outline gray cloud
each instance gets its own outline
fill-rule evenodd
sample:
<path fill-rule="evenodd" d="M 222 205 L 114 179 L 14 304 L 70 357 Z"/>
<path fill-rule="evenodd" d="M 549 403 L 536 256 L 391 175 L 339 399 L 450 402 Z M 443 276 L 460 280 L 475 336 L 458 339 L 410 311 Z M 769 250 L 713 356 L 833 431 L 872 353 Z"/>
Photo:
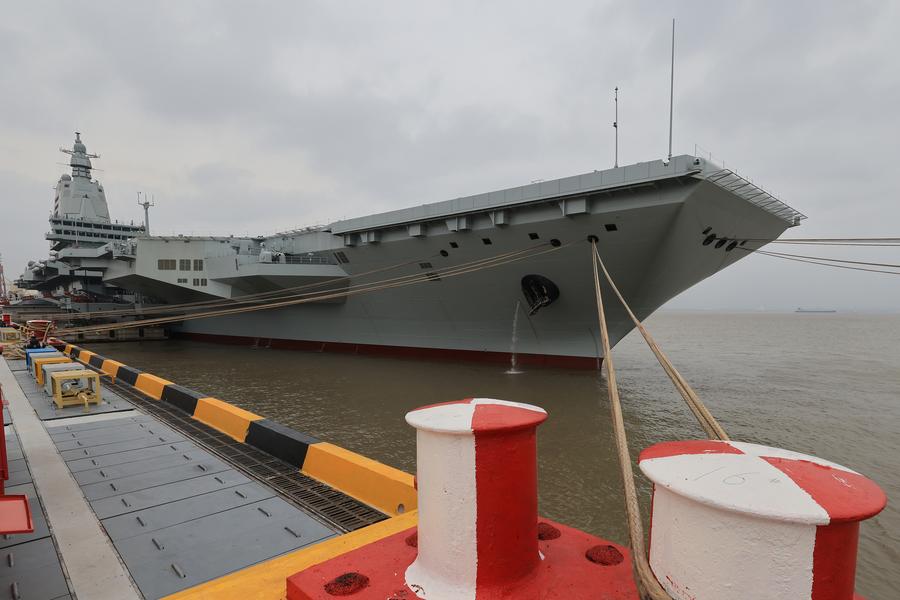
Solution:
<path fill-rule="evenodd" d="M 18 272 L 28 258 L 42 257 L 52 184 L 63 169 L 56 147 L 69 144 L 73 128 L 80 127 L 90 150 L 102 154 L 97 175 L 105 184 L 114 217 L 138 220 L 135 192 L 153 192 L 158 204 L 151 217 L 156 231 L 263 233 L 610 166 L 613 160 L 611 88 L 620 85 L 620 156 L 623 163 L 660 157 L 665 153 L 667 132 L 669 17 L 678 17 L 675 151 L 693 152 L 695 142 L 812 217 L 794 234 L 808 236 L 897 235 L 900 221 L 893 164 L 900 149 L 900 80 L 896 68 L 900 9 L 892 2 L 685 2 L 680 4 L 571 2 L 564 6 L 523 2 L 478 3 L 224 2 L 168 3 L 20 3 L 0 25 L 0 132 L 0 175 L 7 232 L 0 247 L 8 274 Z M 749 258 L 675 299 L 673 307 L 742 308 L 823 305 L 865 309 L 891 309 L 899 305 L 900 283 L 896 277 L 833 270 L 757 256 Z M 884 253 L 852 253 L 892 263 Z"/>

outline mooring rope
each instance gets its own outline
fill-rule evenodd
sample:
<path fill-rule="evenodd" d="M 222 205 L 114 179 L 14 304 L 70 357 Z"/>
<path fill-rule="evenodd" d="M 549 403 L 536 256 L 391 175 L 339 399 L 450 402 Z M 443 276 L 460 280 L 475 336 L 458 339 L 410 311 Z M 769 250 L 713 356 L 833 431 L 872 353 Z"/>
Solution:
<path fill-rule="evenodd" d="M 265 300 L 281 300 L 297 297 L 291 293 L 318 288 L 334 283 L 335 278 L 325 281 L 317 282 L 265 292 L 244 295 L 236 298 L 218 298 L 186 303 L 162 305 L 151 308 L 133 308 L 105 311 L 83 312 L 68 312 L 49 314 L 48 318 L 61 320 L 88 319 L 95 317 L 104 318 L 114 316 L 135 316 L 149 313 L 162 314 L 187 311 L 197 309 L 210 309 L 227 306 L 232 307 Z M 426 259 L 413 259 L 350 275 L 348 279 L 359 279 L 375 274 L 415 264 L 421 264 Z M 519 255 L 547 246 L 546 242 L 517 250 L 511 251 L 464 263 L 458 266 L 496 260 L 503 257 Z"/>
<path fill-rule="evenodd" d="M 542 249 L 541 245 L 528 250 L 539 250 L 526 253 L 522 251 L 510 252 L 431 272 L 413 274 L 337 289 L 296 295 L 300 297 L 257 305 L 157 318 L 109 324 L 104 324 L 62 329 L 56 335 L 63 335 L 75 333 L 109 331 L 207 318 L 267 310 L 325 300 L 347 297 L 380 290 L 400 287 L 435 280 L 435 278 L 448 278 L 495 267 L 555 251 L 570 246 L 573 242 Z"/>
<path fill-rule="evenodd" d="M 826 258 L 815 259 L 801 258 L 800 255 L 792 255 L 761 250 L 744 250 L 756 254 L 797 262 L 842 269 L 896 275 L 900 275 L 900 271 L 864 267 L 845 264 L 835 264 L 835 262 L 824 262 L 827 260 L 835 260 Z M 842 262 L 852 262 L 850 261 L 839 261 Z"/>
<path fill-rule="evenodd" d="M 643 324 L 636 316 L 626 301 L 607 270 L 596 246 L 596 242 L 592 242 L 595 261 L 598 262 L 606 279 L 634 324 L 666 373 L 710 439 L 729 440 L 728 435 L 704 404 L 693 389 L 663 352 Z"/>
<path fill-rule="evenodd" d="M 630 540 L 633 567 L 641 595 L 652 600 L 671 600 L 669 594 L 662 588 L 651 569 L 645 549 L 643 526 L 629 451 L 621 404 L 619 396 L 602 298 L 598 268 L 598 257 L 596 240 L 591 240 L 594 283 L 598 316 L 602 342 L 604 361 L 607 371 L 607 381 L 617 455 L 623 482 L 624 499 Z"/>

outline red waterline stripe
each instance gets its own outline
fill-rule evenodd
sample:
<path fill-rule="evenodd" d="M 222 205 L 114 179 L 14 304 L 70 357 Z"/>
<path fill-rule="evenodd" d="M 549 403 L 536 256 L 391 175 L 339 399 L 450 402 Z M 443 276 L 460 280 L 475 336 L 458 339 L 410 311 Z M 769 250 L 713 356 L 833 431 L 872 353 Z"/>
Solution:
<path fill-rule="evenodd" d="M 303 340 L 241 336 L 176 331 L 172 333 L 172 337 L 223 344 L 238 345 L 252 345 L 263 342 L 269 348 L 282 349 L 372 355 L 457 361 L 473 361 L 506 364 L 510 364 L 511 354 L 507 352 L 412 347 Z M 517 362 L 521 365 L 571 369 L 599 369 L 602 359 L 588 357 L 517 353 Z"/>

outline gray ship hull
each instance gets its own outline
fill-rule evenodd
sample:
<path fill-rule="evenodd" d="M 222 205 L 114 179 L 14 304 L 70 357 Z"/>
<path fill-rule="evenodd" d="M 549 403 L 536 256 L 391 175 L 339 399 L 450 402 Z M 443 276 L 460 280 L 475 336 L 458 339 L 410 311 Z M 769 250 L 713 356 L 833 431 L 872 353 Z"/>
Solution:
<path fill-rule="evenodd" d="M 588 236 L 597 235 L 599 249 L 612 276 L 641 320 L 681 292 L 744 257 L 767 240 L 776 239 L 790 224 L 784 219 L 708 181 L 693 179 L 615 194 L 594 201 L 586 213 L 566 216 L 556 204 L 533 205 L 506 226 L 454 231 L 341 248 L 349 262 L 341 267 L 352 275 L 411 260 L 415 263 L 390 275 L 420 273 L 419 261 L 438 269 L 558 239 L 563 247 L 522 261 L 459 276 L 350 297 L 341 303 L 311 304 L 226 317 L 186 321 L 176 328 L 176 335 L 214 341 L 312 350 L 507 361 L 514 350 L 520 363 L 597 368 L 601 355 Z M 558 299 L 529 317 L 520 282 L 529 274 L 539 274 L 553 281 L 561 291 Z M 634 327 L 604 282 L 605 306 L 613 344 L 620 340 Z M 746 242 L 742 245 L 703 243 L 709 234 Z M 514 313 L 519 310 L 517 342 L 512 346 Z"/>

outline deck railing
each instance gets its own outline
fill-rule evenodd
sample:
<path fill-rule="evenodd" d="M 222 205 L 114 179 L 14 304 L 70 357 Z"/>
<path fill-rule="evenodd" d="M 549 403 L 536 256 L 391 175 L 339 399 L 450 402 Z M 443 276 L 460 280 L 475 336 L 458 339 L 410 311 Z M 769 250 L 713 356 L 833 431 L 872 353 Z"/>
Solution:
<path fill-rule="evenodd" d="M 794 209 L 760 187 L 729 169 L 721 169 L 706 176 L 705 179 L 784 220 L 792 226 L 799 225 L 800 221 L 807 218 L 804 214 Z"/>

